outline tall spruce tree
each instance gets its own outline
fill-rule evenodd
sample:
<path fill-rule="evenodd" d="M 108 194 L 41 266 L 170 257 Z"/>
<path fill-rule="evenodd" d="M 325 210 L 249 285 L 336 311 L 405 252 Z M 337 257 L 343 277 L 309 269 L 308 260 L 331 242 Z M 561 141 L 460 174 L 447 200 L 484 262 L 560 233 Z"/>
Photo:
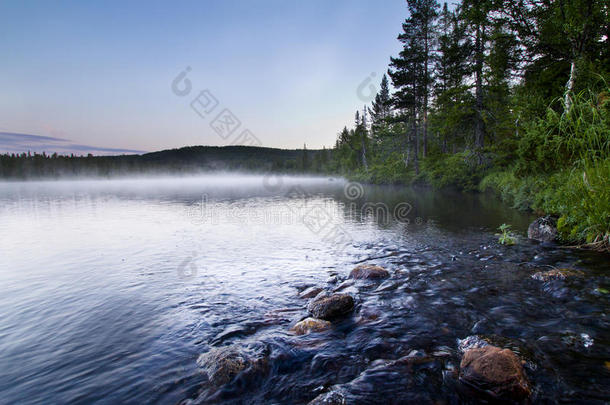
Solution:
<path fill-rule="evenodd" d="M 387 75 L 384 73 L 380 85 L 380 89 L 372 103 L 372 108 L 369 110 L 371 119 L 371 126 L 373 129 L 382 125 L 390 115 L 391 111 L 391 100 Z"/>
<path fill-rule="evenodd" d="M 491 18 L 491 14 L 495 11 L 499 1 L 495 0 L 463 0 L 461 8 L 460 18 L 467 28 L 467 32 L 473 40 L 474 44 L 470 62 L 474 78 L 475 102 L 475 121 L 474 146 L 477 148 L 483 148 L 485 143 L 484 107 L 484 96 L 483 81 L 485 57 L 488 49 L 489 31 L 492 25 Z"/>
<path fill-rule="evenodd" d="M 437 45 L 434 61 L 434 93 L 437 128 L 441 137 L 440 142 L 441 151 L 445 153 L 449 151 L 449 146 L 454 153 L 458 144 L 457 135 L 466 133 L 468 129 L 467 124 L 470 120 L 469 96 L 467 87 L 464 83 L 468 73 L 467 59 L 472 49 L 472 43 L 465 33 L 464 26 L 458 22 L 458 13 L 449 9 L 448 4 L 444 3 L 438 22 L 436 30 L 438 34 Z"/>
<path fill-rule="evenodd" d="M 410 128 L 406 135 L 409 147 L 405 164 L 409 164 L 409 157 L 413 151 L 415 171 L 419 174 L 419 129 L 418 120 L 422 102 L 422 81 L 424 57 L 423 57 L 424 49 L 420 40 L 419 33 L 416 21 L 411 16 L 402 24 L 403 32 L 399 34 L 398 39 L 404 46 L 397 57 L 391 57 L 388 73 L 396 90 L 393 95 L 392 99 L 394 107 L 400 111 L 400 116 L 405 122 L 405 128 Z"/>
<path fill-rule="evenodd" d="M 439 3 L 435 0 L 407 0 L 412 20 L 416 31 L 415 33 L 422 45 L 420 60 L 422 65 L 420 82 L 422 97 L 423 145 L 423 156 L 426 157 L 428 150 L 428 113 L 432 79 L 432 65 L 433 61 L 432 52 L 436 36 L 434 31 L 438 13 Z"/>

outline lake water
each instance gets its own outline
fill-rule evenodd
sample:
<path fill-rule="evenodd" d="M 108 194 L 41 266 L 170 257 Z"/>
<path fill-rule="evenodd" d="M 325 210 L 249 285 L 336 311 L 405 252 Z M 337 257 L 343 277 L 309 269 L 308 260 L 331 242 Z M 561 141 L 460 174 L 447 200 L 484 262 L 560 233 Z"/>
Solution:
<path fill-rule="evenodd" d="M 610 400 L 610 341 L 608 256 L 528 241 L 524 233 L 533 217 L 510 209 L 492 196 L 352 184 L 343 179 L 217 175 L 201 177 L 12 183 L 0 183 L 0 403 L 22 403 L 306 403 L 327 389 L 341 390 L 350 403 L 406 403 L 465 403 L 477 401 L 458 382 L 459 359 L 458 340 L 473 335 L 490 336 L 521 355 L 533 390 L 533 401 L 599 403 Z M 297 296 L 308 285 L 350 293 L 357 303 L 354 312 L 323 333 L 295 337 L 288 329 L 307 314 L 307 301 Z M 227 344 L 264 355 L 269 367 L 259 374 L 240 377 L 221 387 L 211 387 L 197 364 L 198 355 Z M 353 267 L 361 263 L 381 264 L 393 274 L 387 281 L 341 285 Z M 379 359 L 396 359 L 415 351 L 431 359 L 413 370 L 379 369 Z M 584 276 L 563 281 L 539 282 L 530 275 L 553 268 L 579 269 Z M 510 223 L 518 237 L 516 246 L 498 245 L 496 230 L 501 223 Z"/>

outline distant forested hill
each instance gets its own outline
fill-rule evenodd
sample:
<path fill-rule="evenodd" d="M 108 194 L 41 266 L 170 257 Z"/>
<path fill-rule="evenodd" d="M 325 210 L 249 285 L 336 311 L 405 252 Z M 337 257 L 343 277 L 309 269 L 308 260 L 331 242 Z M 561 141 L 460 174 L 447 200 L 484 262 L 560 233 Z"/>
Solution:
<path fill-rule="evenodd" d="M 166 150 L 139 155 L 103 156 L 69 156 L 41 154 L 8 154 L 0 155 L 0 179 L 23 179 L 56 178 L 64 176 L 102 176 L 102 177 L 137 174 L 176 173 L 181 174 L 211 171 L 235 171 L 258 172 L 269 171 L 290 173 L 321 172 L 325 170 L 326 164 L 331 158 L 331 151 L 326 149 L 318 150 L 298 149 L 292 150 L 246 146 L 226 146 L 222 147 L 202 146 L 192 146 L 176 149 Z"/>

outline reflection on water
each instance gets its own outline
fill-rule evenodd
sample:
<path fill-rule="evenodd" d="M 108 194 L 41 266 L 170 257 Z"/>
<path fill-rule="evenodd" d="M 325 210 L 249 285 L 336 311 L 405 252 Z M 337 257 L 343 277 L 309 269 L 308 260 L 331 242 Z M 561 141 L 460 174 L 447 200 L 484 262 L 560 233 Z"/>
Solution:
<path fill-rule="evenodd" d="M 525 358 L 536 401 L 578 400 L 601 402 L 610 395 L 608 306 L 607 256 L 533 243 L 523 238 L 531 217 L 510 209 L 489 196 L 349 184 L 341 179 L 237 176 L 209 176 L 186 178 L 0 184 L 0 285 L 0 398 L 7 402 L 53 403 L 58 402 L 152 402 L 305 403 L 335 384 L 351 402 L 374 402 L 383 396 L 387 401 L 468 402 L 470 398 L 461 391 L 456 374 L 460 358 L 456 340 L 475 334 L 499 336 Z M 298 292 L 310 284 L 330 289 L 338 286 L 357 262 L 379 264 L 391 271 L 392 277 L 381 284 L 356 283 L 343 289 L 356 298 L 356 312 L 335 324 L 329 333 L 295 337 L 287 330 L 306 315 L 306 300 L 298 299 Z M 238 380 L 212 391 L 195 363 L 199 354 L 229 344 L 264 353 L 270 363 L 267 372 Z M 396 359 L 415 350 L 427 355 L 438 353 L 432 362 L 411 371 L 379 367 L 379 359 Z M 540 283 L 529 276 L 548 266 L 578 268 L 587 276 L 573 280 Z M 498 246 L 495 230 L 501 223 L 510 223 L 521 236 L 515 247 Z"/>

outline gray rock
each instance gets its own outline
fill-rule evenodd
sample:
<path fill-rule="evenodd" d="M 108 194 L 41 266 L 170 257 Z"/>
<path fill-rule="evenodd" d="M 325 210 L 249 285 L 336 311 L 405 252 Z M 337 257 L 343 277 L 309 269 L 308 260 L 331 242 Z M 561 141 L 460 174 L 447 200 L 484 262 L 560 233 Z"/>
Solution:
<path fill-rule="evenodd" d="M 545 216 L 537 219 L 529 225 L 528 230 L 528 238 L 544 242 L 551 242 L 555 240 L 557 236 L 557 232 L 556 223 L 555 219 L 549 216 Z"/>
<path fill-rule="evenodd" d="M 321 394 L 315 398 L 311 401 L 310 401 L 308 405 L 344 405 L 347 403 L 345 397 L 340 393 L 336 391 L 329 391 L 329 392 Z"/>
<path fill-rule="evenodd" d="M 266 358 L 255 358 L 237 347 L 233 346 L 216 347 L 205 353 L 200 355 L 197 361 L 197 364 L 207 376 L 209 381 L 212 385 L 217 387 L 228 383 L 234 379 L 237 375 L 247 370 L 254 372 L 264 372 L 268 367 L 268 363 Z"/>
<path fill-rule="evenodd" d="M 554 280 L 564 280 L 571 277 L 579 277 L 583 275 L 582 271 L 577 270 L 567 269 L 552 269 L 552 270 L 541 272 L 537 272 L 531 276 L 534 280 L 546 282 Z"/>
<path fill-rule="evenodd" d="M 308 306 L 308 311 L 316 318 L 326 320 L 330 320 L 346 314 L 353 310 L 354 306 L 354 300 L 350 295 L 344 294 L 335 294 L 328 296 L 322 296 L 311 301 Z"/>
<path fill-rule="evenodd" d="M 356 281 L 352 280 L 345 280 L 345 281 L 340 284 L 340 285 L 333 289 L 333 292 L 336 292 L 341 291 L 350 287 L 354 285 Z"/>
<path fill-rule="evenodd" d="M 312 298 L 318 295 L 323 289 L 319 287 L 318 287 L 313 286 L 306 289 L 299 294 L 299 297 L 304 299 L 307 298 Z"/>
<path fill-rule="evenodd" d="M 487 341 L 478 336 L 474 335 L 475 336 L 469 336 L 463 339 L 458 339 L 458 350 L 462 353 L 466 352 L 466 351 L 471 349 L 484 347 L 490 345 Z"/>

